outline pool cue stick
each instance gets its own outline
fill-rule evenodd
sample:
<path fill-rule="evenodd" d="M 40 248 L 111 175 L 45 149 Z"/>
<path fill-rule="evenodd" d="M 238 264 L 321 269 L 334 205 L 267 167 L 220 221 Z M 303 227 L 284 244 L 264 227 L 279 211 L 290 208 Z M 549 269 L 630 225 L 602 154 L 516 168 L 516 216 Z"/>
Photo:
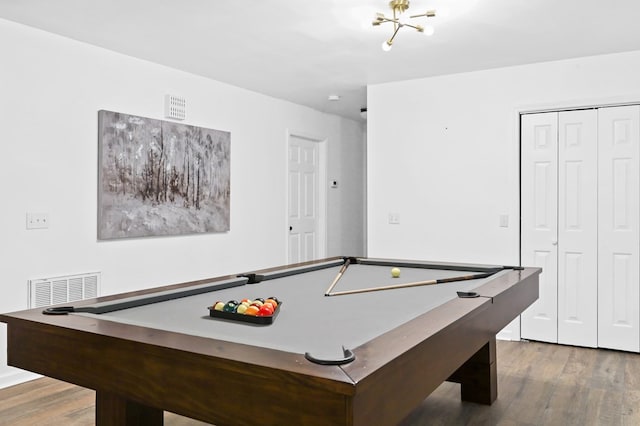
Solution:
<path fill-rule="evenodd" d="M 325 295 L 326 296 L 330 295 L 331 291 L 344 274 L 350 263 L 350 259 L 348 257 L 345 261 L 345 262 L 334 279 L 329 288 L 326 290 Z"/>
<path fill-rule="evenodd" d="M 495 272 L 484 273 L 453 277 L 429 280 L 398 284 L 376 287 L 372 287 L 360 289 L 348 290 L 340 291 L 332 293 L 327 292 L 325 295 L 335 296 L 336 295 L 344 295 L 378 291 L 411 287 L 431 285 L 452 282 L 470 280 L 484 278 L 488 277 L 494 274 Z"/>

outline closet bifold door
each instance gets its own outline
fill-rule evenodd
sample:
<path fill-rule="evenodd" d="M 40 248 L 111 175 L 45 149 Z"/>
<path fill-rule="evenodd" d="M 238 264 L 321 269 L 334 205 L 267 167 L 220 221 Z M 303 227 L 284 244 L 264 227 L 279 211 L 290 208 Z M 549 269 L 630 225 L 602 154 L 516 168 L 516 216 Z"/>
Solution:
<path fill-rule="evenodd" d="M 599 143 L 599 178 L 598 241 L 599 249 L 598 272 L 598 346 L 602 347 L 636 352 L 640 351 L 639 307 L 640 303 L 639 282 L 639 220 L 640 179 L 639 170 L 640 158 L 639 151 L 640 133 L 639 129 L 640 113 L 640 106 L 625 106 L 621 107 L 600 108 L 599 113 L 598 133 Z"/>
<path fill-rule="evenodd" d="M 598 206 L 597 113 L 596 109 L 561 111 L 558 116 L 558 343 L 589 347 L 597 347 L 597 322 L 598 296 L 597 265 L 598 259 L 597 246 Z"/>
<path fill-rule="evenodd" d="M 558 139 L 557 134 L 558 112 L 527 114 L 521 115 L 521 265 L 542 267 L 540 278 L 538 300 L 525 310 L 521 316 L 521 338 L 557 343 L 557 251 L 558 247 L 557 216 L 558 185 L 557 164 Z"/>

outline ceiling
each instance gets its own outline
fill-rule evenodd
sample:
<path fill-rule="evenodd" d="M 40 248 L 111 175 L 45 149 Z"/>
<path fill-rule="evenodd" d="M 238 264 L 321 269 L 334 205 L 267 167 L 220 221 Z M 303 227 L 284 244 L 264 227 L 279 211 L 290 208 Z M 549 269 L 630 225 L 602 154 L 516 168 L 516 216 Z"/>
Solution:
<path fill-rule="evenodd" d="M 410 8 L 403 17 L 436 8 L 437 16 L 429 21 L 435 28 L 435 35 L 427 37 L 407 27 L 401 29 L 390 52 L 382 52 L 381 43 L 392 34 L 391 24 L 370 26 L 376 11 L 391 15 L 387 0 L 217 0 L 0 0 L 0 17 L 105 48 L 331 113 L 360 120 L 359 108 L 366 107 L 366 85 L 371 84 L 569 58 L 635 50 L 640 50 L 640 2 L 633 0 L 412 0 Z M 339 101 L 328 101 L 329 94 L 341 96 Z M 412 21 L 424 24 L 427 18 Z"/>

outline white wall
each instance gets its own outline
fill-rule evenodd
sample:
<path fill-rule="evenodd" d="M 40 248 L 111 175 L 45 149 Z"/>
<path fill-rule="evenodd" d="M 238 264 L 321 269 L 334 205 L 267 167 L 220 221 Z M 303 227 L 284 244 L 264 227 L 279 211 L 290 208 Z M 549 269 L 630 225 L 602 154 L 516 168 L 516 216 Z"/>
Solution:
<path fill-rule="evenodd" d="M 328 181 L 338 181 L 338 187 L 328 189 L 328 206 L 341 206 L 334 214 L 334 224 L 336 229 L 342 230 L 340 235 L 334 235 L 328 243 L 329 252 L 344 255 L 362 256 L 366 254 L 365 242 L 366 226 L 366 134 L 364 127 L 360 128 L 355 127 L 347 120 L 342 120 L 340 128 L 341 147 L 334 144 L 329 155 L 331 163 L 341 164 L 343 167 L 335 168 L 328 173 Z M 357 239 L 352 235 L 359 235 Z M 336 154 L 341 158 L 335 158 Z"/>
<path fill-rule="evenodd" d="M 0 312 L 7 312 L 27 308 L 27 279 L 95 271 L 102 271 L 102 295 L 226 274 L 286 263 L 286 135 L 288 129 L 328 140 L 328 175 L 342 178 L 344 185 L 327 196 L 328 255 L 345 254 L 361 255 L 364 251 L 363 208 L 354 207 L 350 200 L 363 198 L 365 149 L 362 124 L 155 64 L 119 54 L 0 19 L 0 201 Z M 164 95 L 168 93 L 182 95 L 187 99 L 187 123 L 231 132 L 231 231 L 227 233 L 98 242 L 96 238 L 97 197 L 97 111 L 103 109 L 162 119 Z M 0 386 L 15 380 L 16 369 L 6 368 L 5 329 L 0 328 Z M 50 217 L 50 228 L 45 230 L 25 230 L 25 212 L 48 212 Z"/>
<path fill-rule="evenodd" d="M 368 256 L 393 257 L 502 264 L 518 264 L 519 257 L 519 165 L 518 111 L 635 101 L 640 101 L 640 52 L 625 53 L 513 67 L 369 86 L 368 91 Z M 401 224 L 388 224 L 389 212 L 399 213 Z M 509 228 L 499 228 L 499 217 L 503 214 L 509 215 Z"/>

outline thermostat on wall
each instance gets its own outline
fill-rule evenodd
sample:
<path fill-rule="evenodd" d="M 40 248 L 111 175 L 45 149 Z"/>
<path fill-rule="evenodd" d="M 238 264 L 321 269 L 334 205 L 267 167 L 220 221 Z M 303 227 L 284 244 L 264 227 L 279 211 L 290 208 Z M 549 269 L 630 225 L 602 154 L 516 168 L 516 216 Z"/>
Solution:
<path fill-rule="evenodd" d="M 185 98 L 179 96 L 167 94 L 165 97 L 165 117 L 168 118 L 178 120 L 184 120 L 186 116 L 186 102 Z"/>

